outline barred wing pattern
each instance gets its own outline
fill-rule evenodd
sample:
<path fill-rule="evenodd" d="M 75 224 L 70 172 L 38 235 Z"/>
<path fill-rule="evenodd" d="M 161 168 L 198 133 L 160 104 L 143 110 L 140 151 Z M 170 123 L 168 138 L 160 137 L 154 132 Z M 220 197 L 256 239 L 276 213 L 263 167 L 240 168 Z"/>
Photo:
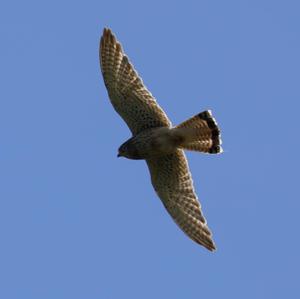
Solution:
<path fill-rule="evenodd" d="M 104 80 L 111 102 L 115 109 L 125 121 L 133 134 L 133 136 L 146 129 L 165 126 L 170 127 L 171 124 L 167 116 L 157 103 L 154 98 L 144 85 L 141 78 L 139 76 L 123 51 L 122 47 L 110 30 L 105 28 L 100 43 L 100 64 Z"/>
<path fill-rule="evenodd" d="M 174 154 L 148 159 L 147 162 L 150 172 L 153 187 L 162 201 L 165 207 L 178 226 L 192 239 L 197 243 L 212 251 L 216 249 L 215 245 L 212 239 L 212 235 L 202 214 L 201 207 L 194 190 L 193 183 L 186 158 L 183 150 L 177 150 Z"/>

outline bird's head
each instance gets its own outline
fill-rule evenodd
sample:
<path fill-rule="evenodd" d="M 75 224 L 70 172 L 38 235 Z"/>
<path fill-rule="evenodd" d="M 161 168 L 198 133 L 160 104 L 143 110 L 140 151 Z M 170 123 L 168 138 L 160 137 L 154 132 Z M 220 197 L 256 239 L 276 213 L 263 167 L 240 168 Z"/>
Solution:
<path fill-rule="evenodd" d="M 127 155 L 128 149 L 127 149 L 128 147 L 126 143 L 125 143 L 121 145 L 118 150 L 118 154 L 117 157 L 126 157 Z"/>
<path fill-rule="evenodd" d="M 121 145 L 118 150 L 118 154 L 117 157 L 124 157 L 130 159 L 141 159 L 133 141 L 132 138 L 131 138 Z"/>

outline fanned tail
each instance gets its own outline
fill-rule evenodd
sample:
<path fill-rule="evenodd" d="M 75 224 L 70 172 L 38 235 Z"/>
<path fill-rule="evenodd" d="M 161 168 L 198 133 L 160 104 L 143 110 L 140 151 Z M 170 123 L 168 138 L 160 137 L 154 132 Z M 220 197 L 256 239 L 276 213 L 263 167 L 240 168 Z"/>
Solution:
<path fill-rule="evenodd" d="M 207 110 L 196 115 L 185 121 L 174 128 L 174 134 L 179 137 L 182 141 L 179 146 L 179 148 L 213 154 L 218 154 L 223 152 L 221 145 L 222 144 L 220 130 L 216 121 L 213 117 L 211 111 Z"/>

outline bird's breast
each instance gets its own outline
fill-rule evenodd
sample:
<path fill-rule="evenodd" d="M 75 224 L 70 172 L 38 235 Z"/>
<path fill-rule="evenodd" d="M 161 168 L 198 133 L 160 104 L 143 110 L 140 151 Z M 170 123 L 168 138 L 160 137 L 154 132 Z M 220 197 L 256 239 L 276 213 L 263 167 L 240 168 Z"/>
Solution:
<path fill-rule="evenodd" d="M 164 127 L 160 128 L 156 128 L 147 130 L 142 132 L 134 137 L 133 140 L 136 149 L 140 157 L 144 159 L 151 158 L 151 157 L 164 155 L 172 153 L 176 148 L 171 131 L 171 129 Z"/>

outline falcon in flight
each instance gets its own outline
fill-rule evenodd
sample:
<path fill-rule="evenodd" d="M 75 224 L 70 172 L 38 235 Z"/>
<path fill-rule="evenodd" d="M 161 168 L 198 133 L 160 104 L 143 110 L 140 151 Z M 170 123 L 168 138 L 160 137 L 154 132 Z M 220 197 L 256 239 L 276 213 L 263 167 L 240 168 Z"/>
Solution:
<path fill-rule="evenodd" d="M 131 159 L 144 159 L 149 167 L 152 184 L 156 192 L 169 214 L 181 229 L 194 241 L 212 251 L 216 249 L 211 232 L 203 215 L 200 204 L 196 195 L 184 150 L 189 150 L 213 154 L 222 153 L 220 131 L 216 122 L 209 110 L 200 113 L 174 127 L 165 113 L 145 86 L 114 35 L 110 29 L 105 28 L 101 37 L 99 54 L 101 69 L 110 100 L 114 108 L 127 124 L 133 136 L 119 147 L 118 155 Z"/>

